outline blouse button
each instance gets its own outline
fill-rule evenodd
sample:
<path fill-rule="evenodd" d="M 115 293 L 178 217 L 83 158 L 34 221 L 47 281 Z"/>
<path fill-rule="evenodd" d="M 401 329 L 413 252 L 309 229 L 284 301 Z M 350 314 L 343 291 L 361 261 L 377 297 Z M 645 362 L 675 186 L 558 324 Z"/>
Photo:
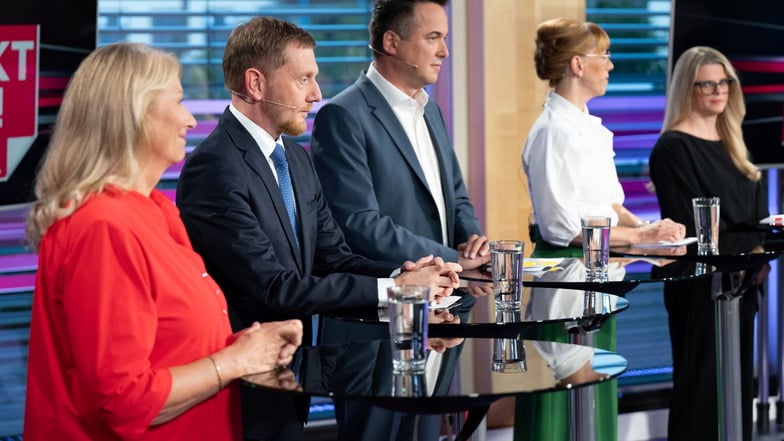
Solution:
<path fill-rule="evenodd" d="M 220 312 L 222 312 L 222 314 L 227 315 L 227 311 L 228 310 L 224 309 Z"/>
<path fill-rule="evenodd" d="M 217 289 L 215 293 L 216 295 L 220 295 L 221 293 L 220 289 Z"/>
<path fill-rule="evenodd" d="M 205 272 L 200 275 L 204 278 L 207 278 L 208 277 L 208 273 L 206 272 Z"/>

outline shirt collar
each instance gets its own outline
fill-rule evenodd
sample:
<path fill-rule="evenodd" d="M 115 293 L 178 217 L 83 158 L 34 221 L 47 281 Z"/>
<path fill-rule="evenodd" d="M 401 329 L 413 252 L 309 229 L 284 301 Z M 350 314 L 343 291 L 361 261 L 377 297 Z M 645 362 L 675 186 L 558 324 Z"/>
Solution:
<path fill-rule="evenodd" d="M 406 103 L 414 102 L 420 110 L 423 110 L 430 98 L 424 89 L 419 89 L 413 98 L 407 95 L 382 76 L 376 69 L 373 63 L 371 63 L 366 74 L 367 77 L 371 82 L 379 91 L 391 107 L 394 107 Z"/>
<path fill-rule="evenodd" d="M 550 90 L 545 101 L 545 105 L 561 111 L 568 117 L 591 122 L 601 124 L 601 118 L 590 114 L 587 105 L 584 109 L 580 109 L 571 102 L 557 93 L 553 90 Z"/>
<path fill-rule="evenodd" d="M 232 104 L 229 104 L 229 111 L 235 116 L 242 126 L 246 129 L 257 144 L 266 158 L 269 159 L 277 144 L 283 146 L 282 137 L 278 137 L 278 140 L 273 139 L 271 135 L 247 117 Z"/>

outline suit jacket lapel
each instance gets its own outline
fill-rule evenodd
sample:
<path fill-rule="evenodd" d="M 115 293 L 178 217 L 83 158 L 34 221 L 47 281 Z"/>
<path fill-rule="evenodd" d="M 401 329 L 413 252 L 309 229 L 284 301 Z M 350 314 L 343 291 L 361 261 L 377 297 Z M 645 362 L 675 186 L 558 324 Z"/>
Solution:
<path fill-rule="evenodd" d="M 394 112 L 387 102 L 378 90 L 366 76 L 363 72 L 357 82 L 357 86 L 363 93 L 366 99 L 368 106 L 373 114 L 384 128 L 409 167 L 425 187 L 429 188 L 419 161 L 413 148 L 403 128 L 400 124 Z"/>
<path fill-rule="evenodd" d="M 242 152 L 243 159 L 249 167 L 258 177 L 271 202 L 277 217 L 286 233 L 291 253 L 296 257 L 299 272 L 303 271 L 300 251 L 296 245 L 290 223 L 288 219 L 288 213 L 276 180 L 266 159 L 257 143 L 227 108 L 222 117 L 222 123 L 234 145 Z M 296 186 L 294 186 L 296 202 L 299 206 L 299 198 L 296 198 Z M 292 182 L 295 177 L 292 173 Z M 251 182 L 251 186 L 256 185 Z"/>
<path fill-rule="evenodd" d="M 421 182 L 424 187 L 430 190 L 416 154 L 403 128 L 400 124 L 394 112 L 379 91 L 363 72 L 355 84 L 362 92 L 372 112 L 384 127 L 395 145 L 412 171 Z M 452 238 L 454 237 L 454 186 L 451 178 L 452 174 L 451 165 L 448 160 L 448 156 L 442 150 L 450 146 L 447 133 L 440 128 L 444 126 L 435 103 L 429 101 L 426 106 L 424 115 L 438 159 L 446 210 L 447 230 L 447 242 L 450 246 L 454 246 Z M 434 208 L 436 205 L 431 194 L 431 201 Z"/>
<path fill-rule="evenodd" d="M 457 246 L 453 242 L 454 235 L 455 205 L 454 184 L 452 178 L 452 174 L 454 171 L 451 166 L 450 157 L 444 149 L 451 148 L 447 133 L 441 129 L 445 127 L 443 121 L 435 103 L 429 101 L 425 108 L 424 118 L 430 134 L 438 160 L 441 183 L 446 211 L 445 215 L 447 226 L 447 244 L 451 247 Z"/>

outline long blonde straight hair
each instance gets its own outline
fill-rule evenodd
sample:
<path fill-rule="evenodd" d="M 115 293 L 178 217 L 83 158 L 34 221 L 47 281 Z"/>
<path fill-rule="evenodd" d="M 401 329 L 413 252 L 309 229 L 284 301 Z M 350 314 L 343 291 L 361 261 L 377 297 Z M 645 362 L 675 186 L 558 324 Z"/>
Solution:
<path fill-rule="evenodd" d="M 727 58 L 720 52 L 712 48 L 704 46 L 695 46 L 684 52 L 679 58 L 675 65 L 667 98 L 667 102 L 662 132 L 670 130 L 688 117 L 691 112 L 694 93 L 694 84 L 700 68 L 706 65 L 717 64 L 723 66 L 728 77 L 735 80 L 729 84 L 728 102 L 725 110 L 717 118 L 717 129 L 722 142 L 729 154 L 734 164 L 749 180 L 756 181 L 760 180 L 760 173 L 757 167 L 750 161 L 747 147 L 744 141 L 741 126 L 746 113 L 746 109 L 739 79 L 733 67 Z"/>
<path fill-rule="evenodd" d="M 159 92 L 181 77 L 181 66 L 174 56 L 141 44 L 117 43 L 99 48 L 85 58 L 73 76 L 66 90 L 49 147 L 38 174 L 35 189 L 37 200 L 33 205 L 27 220 L 26 232 L 29 245 L 36 251 L 45 232 L 56 220 L 69 216 L 91 195 L 101 192 L 108 183 L 127 189 L 132 188 L 138 179 L 141 159 L 147 154 L 148 144 L 143 125 L 148 107 Z"/>

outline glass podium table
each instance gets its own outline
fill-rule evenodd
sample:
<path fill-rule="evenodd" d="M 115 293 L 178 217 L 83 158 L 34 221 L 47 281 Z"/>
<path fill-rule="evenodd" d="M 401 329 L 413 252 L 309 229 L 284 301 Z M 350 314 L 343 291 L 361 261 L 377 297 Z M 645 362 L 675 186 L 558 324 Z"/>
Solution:
<path fill-rule="evenodd" d="M 524 289 L 520 310 L 494 310 L 492 289 L 484 286 L 467 286 L 455 291 L 454 295 L 459 295 L 462 299 L 447 310 L 459 319 L 451 321 L 442 321 L 444 310 L 431 308 L 428 327 L 429 337 L 448 338 L 490 338 L 497 337 L 514 338 L 537 326 L 550 323 L 579 324 L 584 327 L 594 329 L 599 327 L 611 316 L 629 308 L 629 302 L 625 298 L 602 292 L 572 289 L 559 289 L 555 292 L 546 292 L 542 290 Z M 380 332 L 379 336 L 387 332 L 388 320 L 385 315 L 386 309 L 347 310 L 324 315 L 333 320 L 360 323 L 377 328 L 375 332 Z"/>
<path fill-rule="evenodd" d="M 606 320 L 629 307 L 629 302 L 625 298 L 608 293 L 586 290 L 587 285 L 571 284 L 578 289 L 539 287 L 524 287 L 520 310 L 495 310 L 494 305 L 492 285 L 485 282 L 466 282 L 464 287 L 457 291 L 463 298 L 448 311 L 459 319 L 448 322 L 438 322 L 443 311 L 431 310 L 428 331 L 429 338 L 458 339 L 463 338 L 492 339 L 497 344 L 513 344 L 513 340 L 540 326 L 547 324 L 561 324 L 569 332 L 575 347 L 583 347 L 594 350 L 590 337 L 591 333 L 599 329 Z M 349 341 L 358 331 L 365 335 L 371 334 L 382 339 L 388 331 L 383 309 L 345 311 L 329 314 L 329 320 L 364 325 L 363 329 L 338 338 L 328 329 L 323 329 L 322 334 L 327 341 Z M 585 423 L 581 427 L 594 422 L 583 415 L 593 408 L 592 388 L 570 388 L 570 393 L 581 399 L 570 410 L 573 419 Z M 558 272 L 549 272 L 550 276 L 585 277 L 585 270 L 578 260 L 565 263 L 564 268 Z M 636 285 L 636 282 L 615 285 L 627 290 Z M 575 435 L 573 440 L 594 439 L 586 436 Z M 589 427 L 584 429 L 587 434 L 593 430 Z"/>
<path fill-rule="evenodd" d="M 528 394 L 563 393 L 612 380 L 625 371 L 627 363 L 624 358 L 612 352 L 578 345 L 519 339 L 513 339 L 520 350 L 516 351 L 516 369 L 500 372 L 497 368 L 499 339 L 465 338 L 463 344 L 472 345 L 474 350 L 461 352 L 457 361 L 459 371 L 472 372 L 477 362 L 485 362 L 492 368 L 486 376 L 456 376 L 452 388 L 440 395 L 429 395 L 425 374 L 402 374 L 393 372 L 391 363 L 385 363 L 392 358 L 389 340 L 371 340 L 329 344 L 300 348 L 296 356 L 295 368 L 278 370 L 247 378 L 241 387 L 261 387 L 288 391 L 292 393 L 331 398 L 335 400 L 358 400 L 391 410 L 420 414 L 439 414 L 468 411 L 468 415 L 456 440 L 467 440 L 483 419 L 491 403 L 504 397 Z M 590 367 L 590 374 L 567 382 L 557 380 L 552 366 L 558 366 L 562 360 L 584 360 Z M 368 360 L 379 360 L 375 363 L 358 363 L 356 354 L 366 354 Z M 339 421 L 338 424 L 363 424 L 363 421 Z"/>
<path fill-rule="evenodd" d="M 688 252 L 687 247 L 680 247 L 676 249 L 639 249 L 627 248 L 611 249 L 611 256 L 608 265 L 610 276 L 607 282 L 586 282 L 585 266 L 580 258 L 561 258 L 529 259 L 537 262 L 548 263 L 546 266 L 536 265 L 524 268 L 523 287 L 558 288 L 598 291 L 622 296 L 635 288 L 640 284 L 682 280 L 698 277 L 703 277 L 716 270 L 709 265 L 702 265 L 691 259 L 684 258 Z M 492 283 L 492 277 L 488 267 L 480 269 L 465 271 L 459 275 L 462 281 Z M 653 273 L 651 269 L 666 267 L 676 262 L 690 262 L 692 265 L 681 263 L 677 271 Z M 632 250 L 640 250 L 639 254 L 631 253 Z"/>
<path fill-rule="evenodd" d="M 707 277 L 717 269 L 708 263 L 676 259 L 676 257 L 685 255 L 688 251 L 685 246 L 676 248 L 657 249 L 655 253 L 638 255 L 626 254 L 624 250 L 612 253 L 608 267 L 608 282 L 586 282 L 586 270 L 581 258 L 533 259 L 536 264 L 526 268 L 523 286 L 530 289 L 537 296 L 555 298 L 568 289 L 611 293 L 624 296 L 641 284 L 683 280 Z M 590 441 L 596 439 L 595 419 L 589 418 L 587 409 L 595 408 L 594 388 L 584 388 L 570 393 L 570 432 L 572 441 Z M 602 326 L 603 320 L 594 324 L 585 321 L 565 327 L 570 343 L 594 347 L 594 333 Z M 461 274 L 461 278 L 492 287 L 492 278 L 488 268 Z"/>
<path fill-rule="evenodd" d="M 750 292 L 755 286 L 756 276 L 768 262 L 777 258 L 784 252 L 784 236 L 777 230 L 756 226 L 720 233 L 718 253 L 702 254 L 697 252 L 696 244 L 688 246 L 685 252 L 670 258 L 680 263 L 672 266 L 672 271 L 665 267 L 652 272 L 660 276 L 678 279 L 684 268 L 694 265 L 705 268 L 712 267 L 716 269 L 712 276 L 712 298 L 714 302 L 716 349 L 716 362 L 718 402 L 719 439 L 723 441 L 743 439 L 741 394 L 741 383 L 735 380 L 741 378 L 740 355 L 740 298 Z M 619 248 L 612 251 L 631 258 L 649 258 L 661 251 L 636 248 Z"/>
<path fill-rule="evenodd" d="M 585 282 L 585 268 L 580 259 L 571 258 L 557 259 L 556 264 L 537 267 L 532 271 L 527 271 L 523 282 L 524 290 L 519 311 L 495 311 L 491 278 L 487 271 L 466 272 L 460 275 L 464 285 L 459 291 L 462 298 L 459 303 L 448 311 L 459 319 L 439 323 L 439 316 L 442 312 L 432 311 L 428 332 L 429 337 L 435 339 L 452 339 L 489 340 L 513 339 L 541 325 L 559 323 L 569 335 L 569 343 L 549 343 L 554 345 L 565 344 L 601 352 L 594 347 L 593 334 L 612 316 L 628 308 L 629 302 L 623 296 L 641 283 L 677 280 L 707 276 L 714 270 L 711 265 L 698 262 L 685 262 L 674 260 L 667 256 L 650 256 L 628 257 L 618 255 L 610 260 L 610 279 L 606 282 Z M 371 336 L 375 339 L 385 339 L 388 331 L 383 309 L 344 311 L 329 314 L 327 319 L 361 326 L 341 337 L 323 331 L 324 341 L 352 342 L 358 335 Z M 596 439 L 595 422 L 589 411 L 595 407 L 593 387 L 569 388 L 571 440 L 584 441 Z M 650 270 L 675 264 L 680 268 L 677 273 L 656 275 Z"/>

